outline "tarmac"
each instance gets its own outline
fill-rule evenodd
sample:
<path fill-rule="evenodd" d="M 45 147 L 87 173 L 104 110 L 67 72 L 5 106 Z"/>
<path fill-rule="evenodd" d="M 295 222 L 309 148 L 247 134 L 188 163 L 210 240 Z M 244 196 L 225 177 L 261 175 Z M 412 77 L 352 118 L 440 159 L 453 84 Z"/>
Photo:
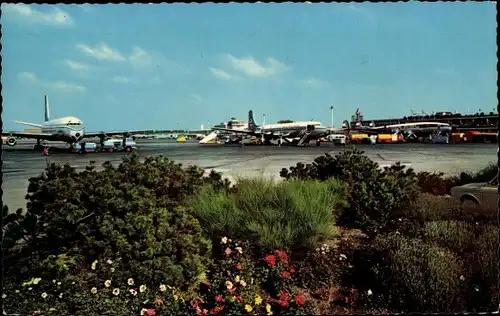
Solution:
<path fill-rule="evenodd" d="M 213 170 L 220 172 L 232 182 L 241 177 L 261 176 L 278 180 L 281 169 L 293 166 L 298 162 L 310 163 L 317 157 L 327 153 L 334 155 L 345 149 L 323 142 L 320 147 L 258 146 L 218 145 L 201 145 L 196 142 L 177 143 L 172 140 L 137 140 L 138 150 L 141 157 L 156 155 L 163 155 L 185 166 L 196 165 L 208 171 Z M 398 161 L 418 171 L 440 171 L 450 176 L 464 171 L 476 171 L 484 167 L 489 163 L 497 163 L 497 144 L 378 144 L 376 145 L 356 145 L 355 147 L 365 152 L 367 156 L 382 166 L 388 166 Z M 84 154 L 56 153 L 44 158 L 41 152 L 31 150 L 34 142 L 20 141 L 14 149 L 7 148 L 2 151 L 3 195 L 3 203 L 9 206 L 10 211 L 25 207 L 26 203 L 24 198 L 27 192 L 28 178 L 41 174 L 48 162 L 63 164 L 68 163 L 78 170 L 83 170 L 92 159 L 99 166 L 107 160 L 117 165 L 127 153 L 92 153 Z M 349 144 L 346 148 L 353 148 Z"/>

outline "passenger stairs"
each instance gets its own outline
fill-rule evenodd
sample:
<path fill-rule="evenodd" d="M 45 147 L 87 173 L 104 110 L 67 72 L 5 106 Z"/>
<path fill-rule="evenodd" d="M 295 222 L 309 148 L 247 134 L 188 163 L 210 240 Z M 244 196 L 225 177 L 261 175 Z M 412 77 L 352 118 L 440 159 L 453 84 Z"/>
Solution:
<path fill-rule="evenodd" d="M 206 136 L 201 140 L 200 139 L 199 144 L 207 144 L 214 143 L 216 140 L 218 136 L 218 131 L 214 131 L 212 132 Z"/>
<path fill-rule="evenodd" d="M 310 133 L 309 132 L 305 132 L 303 136 L 301 138 L 297 144 L 297 146 L 302 146 L 308 137 Z"/>

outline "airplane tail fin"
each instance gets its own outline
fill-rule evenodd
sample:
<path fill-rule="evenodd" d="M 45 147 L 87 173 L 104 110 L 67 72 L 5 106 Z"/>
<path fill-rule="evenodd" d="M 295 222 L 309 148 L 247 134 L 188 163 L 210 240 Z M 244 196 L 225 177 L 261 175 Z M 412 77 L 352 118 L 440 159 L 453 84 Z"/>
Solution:
<path fill-rule="evenodd" d="M 348 121 L 346 120 L 344 120 L 342 124 L 342 128 L 345 129 L 350 130 L 350 125 Z"/>
<path fill-rule="evenodd" d="M 253 113 L 253 111 L 251 110 L 249 110 L 248 115 L 248 130 L 253 132 L 254 131 L 257 129 L 257 126 L 254 120 Z"/>
<path fill-rule="evenodd" d="M 48 97 L 49 96 L 45 95 L 45 122 L 49 121 L 50 119 L 50 113 L 49 106 Z"/>

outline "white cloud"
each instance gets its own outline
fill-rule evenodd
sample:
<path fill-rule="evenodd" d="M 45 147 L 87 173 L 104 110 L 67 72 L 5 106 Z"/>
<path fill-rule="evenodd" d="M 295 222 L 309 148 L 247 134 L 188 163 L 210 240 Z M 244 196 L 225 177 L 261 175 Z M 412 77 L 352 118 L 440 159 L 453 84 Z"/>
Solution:
<path fill-rule="evenodd" d="M 88 56 L 101 60 L 121 61 L 125 61 L 127 59 L 120 52 L 110 47 L 106 43 L 102 43 L 93 47 L 88 45 L 82 44 L 76 44 L 76 48 Z"/>
<path fill-rule="evenodd" d="M 223 70 L 216 68 L 209 67 L 209 69 L 214 76 L 220 79 L 229 80 L 238 79 L 238 77 L 230 74 L 227 72 Z"/>
<path fill-rule="evenodd" d="M 29 72 L 23 72 L 18 74 L 19 79 L 24 83 L 28 83 L 39 86 L 44 88 L 68 92 L 86 92 L 86 87 L 76 84 L 63 81 L 50 82 L 37 77 L 36 74 Z"/>
<path fill-rule="evenodd" d="M 121 76 L 114 76 L 116 77 L 111 78 L 112 81 L 120 83 L 131 83 L 132 81 L 132 79 L 127 77 Z"/>
<path fill-rule="evenodd" d="M 66 66 L 76 71 L 87 71 L 89 70 L 89 66 L 85 64 L 66 59 L 64 62 Z"/>
<path fill-rule="evenodd" d="M 235 57 L 231 55 L 227 55 L 230 63 L 233 68 L 250 76 L 260 77 L 271 76 L 279 73 L 283 71 L 288 68 L 284 64 L 273 58 L 267 58 L 267 65 L 263 65 L 251 57 L 242 58 L 240 59 Z"/>
<path fill-rule="evenodd" d="M 329 82 L 316 78 L 310 78 L 306 79 L 300 80 L 300 84 L 307 87 L 316 88 L 321 88 L 325 87 L 329 85 Z"/>
<path fill-rule="evenodd" d="M 140 68 L 146 68 L 151 66 L 153 62 L 153 56 L 140 47 L 136 46 L 134 46 L 131 54 L 128 58 L 133 67 Z"/>
<path fill-rule="evenodd" d="M 58 8 L 57 7 L 53 8 L 49 11 L 42 11 L 34 9 L 30 5 L 22 4 L 2 4 L 2 16 L 12 17 L 21 22 L 30 23 L 40 23 L 56 25 L 73 25 L 74 21 L 69 13 Z"/>

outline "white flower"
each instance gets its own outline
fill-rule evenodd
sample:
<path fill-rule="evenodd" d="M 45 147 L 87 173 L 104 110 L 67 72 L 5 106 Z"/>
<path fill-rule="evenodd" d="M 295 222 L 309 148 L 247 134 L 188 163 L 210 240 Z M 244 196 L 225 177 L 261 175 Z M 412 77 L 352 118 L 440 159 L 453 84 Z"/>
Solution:
<path fill-rule="evenodd" d="M 232 282 L 228 281 L 227 280 L 225 284 L 227 288 L 228 289 L 230 289 L 228 290 L 232 289 L 233 285 Z"/>
<path fill-rule="evenodd" d="M 98 262 L 96 259 L 91 265 L 91 269 L 94 270 L 96 269 L 96 266 Z"/>
<path fill-rule="evenodd" d="M 141 316 L 144 315 L 148 314 L 147 313 L 147 309 L 143 308 L 140 313 Z"/>
<path fill-rule="evenodd" d="M 235 248 L 241 255 L 242 253 L 243 252 L 241 247 L 237 247 Z"/>
<path fill-rule="evenodd" d="M 63 297 L 63 293 L 60 293 L 59 296 L 59 298 L 62 298 Z"/>
<path fill-rule="evenodd" d="M 106 287 L 110 287 L 111 283 L 111 280 L 106 280 L 104 284 L 105 284 Z"/>
<path fill-rule="evenodd" d="M 120 291 L 118 288 L 113 289 L 113 292 L 112 292 L 115 296 L 119 295 Z"/>
<path fill-rule="evenodd" d="M 321 250 L 318 248 L 314 249 L 318 252 Z"/>
<path fill-rule="evenodd" d="M 246 282 L 243 280 L 241 280 L 240 283 L 244 288 L 246 286 Z"/>
<path fill-rule="evenodd" d="M 137 295 L 137 291 L 135 289 L 131 289 L 129 290 L 132 295 L 135 296 Z"/>
<path fill-rule="evenodd" d="M 146 291 L 147 288 L 146 285 L 141 285 L 139 288 L 139 290 L 141 293 Z"/>
<path fill-rule="evenodd" d="M 372 289 L 368 289 L 367 294 L 369 296 L 373 294 L 371 290 Z"/>
<path fill-rule="evenodd" d="M 167 290 L 166 286 L 163 284 L 161 285 L 160 285 L 159 289 L 161 289 L 159 290 L 163 292 Z"/>
<path fill-rule="evenodd" d="M 47 293 L 43 292 L 41 295 L 41 297 L 45 299 L 47 297 Z"/>
<path fill-rule="evenodd" d="M 328 245 L 324 243 L 323 246 L 323 247 L 327 248 L 328 246 Z"/>
<path fill-rule="evenodd" d="M 226 244 L 228 239 L 226 239 L 228 238 L 224 236 L 223 238 L 222 236 L 221 242 L 222 244 Z"/>
<path fill-rule="evenodd" d="M 130 277 L 127 281 L 128 285 L 132 286 L 133 284 L 134 286 L 134 280 L 131 278 Z"/>
<path fill-rule="evenodd" d="M 465 279 L 465 278 L 462 274 L 460 277 L 461 282 L 462 281 L 466 280 Z"/>
<path fill-rule="evenodd" d="M 31 291 L 32 289 L 32 287 L 29 287 L 28 290 Z"/>
<path fill-rule="evenodd" d="M 342 254 L 340 256 L 340 260 L 344 260 L 347 259 L 346 255 Z"/>
<path fill-rule="evenodd" d="M 115 272 L 115 268 L 111 268 L 110 270 L 113 274 Z"/>
<path fill-rule="evenodd" d="M 20 293 L 20 291 L 19 290 L 15 290 L 15 293 Z"/>
<path fill-rule="evenodd" d="M 321 254 L 324 255 L 325 255 L 325 251 L 322 251 Z"/>
<path fill-rule="evenodd" d="M 5 299 L 7 296 L 4 292 L 2 295 L 2 299 Z"/>
<path fill-rule="evenodd" d="M 57 282 L 57 285 L 60 286 L 61 284 L 61 282 Z"/>
<path fill-rule="evenodd" d="M 97 288 L 95 287 L 94 287 L 91 289 L 91 293 L 94 294 L 98 293 L 97 292 Z"/>
<path fill-rule="evenodd" d="M 75 285 L 76 283 L 77 282 L 72 282 L 72 285 Z"/>
<path fill-rule="evenodd" d="M 53 283 L 57 283 L 56 282 L 55 278 L 54 280 L 52 280 Z"/>
<path fill-rule="evenodd" d="M 240 277 L 238 274 L 235 278 L 235 282 L 238 283 L 239 283 L 240 279 Z"/>
<path fill-rule="evenodd" d="M 108 259 L 107 262 L 107 264 L 111 264 L 114 262 L 112 260 Z"/>

